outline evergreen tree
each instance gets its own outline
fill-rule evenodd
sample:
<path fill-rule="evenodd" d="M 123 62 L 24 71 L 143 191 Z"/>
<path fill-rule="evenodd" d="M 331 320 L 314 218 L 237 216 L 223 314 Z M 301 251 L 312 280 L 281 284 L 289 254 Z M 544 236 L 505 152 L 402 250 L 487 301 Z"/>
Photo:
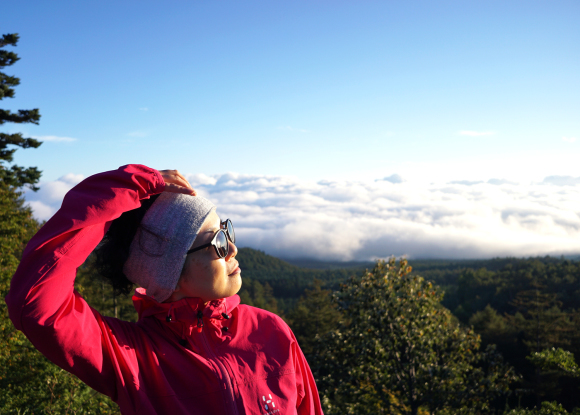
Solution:
<path fill-rule="evenodd" d="M 514 316 L 508 316 L 509 323 L 519 331 L 523 336 L 523 342 L 530 351 L 537 352 L 549 347 L 556 346 L 566 346 L 570 344 L 570 338 L 574 329 L 573 324 L 568 313 L 563 312 L 560 308 L 562 303 L 557 300 L 557 295 L 546 291 L 546 286 L 537 282 L 533 282 L 531 289 L 519 292 L 511 304 L 518 310 Z"/>
<path fill-rule="evenodd" d="M 536 409 L 515 409 L 506 413 L 506 415 L 580 415 L 580 408 L 575 408 L 572 412 L 568 412 L 562 405 L 556 402 L 542 402 L 540 408 Z"/>
<path fill-rule="evenodd" d="M 575 328 L 570 315 L 560 309 L 562 303 L 557 300 L 557 295 L 546 291 L 546 287 L 534 280 L 531 289 L 519 292 L 511 303 L 518 311 L 513 315 L 507 315 L 506 319 L 513 329 L 520 344 L 532 354 L 540 354 L 542 350 L 554 347 L 565 347 L 570 345 Z M 529 373 L 524 384 L 524 388 L 533 390 L 537 407 L 539 407 L 542 397 L 558 395 L 560 390 L 560 384 L 559 379 L 563 374 L 555 371 L 542 371 L 541 366 L 529 366 L 523 370 Z"/>
<path fill-rule="evenodd" d="M 239 293 L 241 303 L 267 310 L 276 314 L 281 315 L 281 313 L 278 309 L 277 301 L 273 294 L 272 288 L 266 281 L 263 285 L 260 281 L 248 278 L 244 278 L 242 288 Z"/>
<path fill-rule="evenodd" d="M 75 280 L 75 288 L 79 293 L 89 304 L 103 315 L 106 316 L 118 318 L 125 321 L 137 321 L 138 317 L 132 301 L 132 295 L 119 294 L 115 292 L 111 284 L 102 277 L 97 270 L 95 264 L 95 255 L 90 255 L 88 259 L 77 271 L 77 276 Z"/>
<path fill-rule="evenodd" d="M 68 414 L 119 414 L 118 407 L 107 398 L 90 389 L 76 378 L 51 363 L 34 348 L 21 332 L 15 329 L 8 317 L 7 306 L 3 300 L 9 290 L 10 280 L 18 265 L 22 251 L 26 243 L 39 228 L 38 222 L 33 218 L 31 209 L 25 205 L 20 188 L 26 185 L 34 189 L 40 177 L 40 171 L 34 167 L 6 166 L 12 162 L 14 152 L 19 148 L 34 148 L 40 145 L 38 141 L 28 138 L 23 138 L 21 134 L 8 134 L 0 133 L 0 299 L 0 381 L 0 414 L 47 414 L 51 413 Z M 38 110 L 21 110 L 16 113 L 0 109 L 0 125 L 9 122 L 24 123 L 28 122 L 37 123 L 40 117 Z M 13 87 L 18 85 L 19 79 L 0 72 L 0 99 L 14 96 Z M 0 49 L 0 68 L 11 65 L 19 59 L 16 54 Z M 4 35 L 0 41 L 0 48 L 16 45 L 19 37 L 15 34 Z"/>
<path fill-rule="evenodd" d="M 483 344 L 501 344 L 512 343 L 515 336 L 515 330 L 509 323 L 507 318 L 501 315 L 492 307 L 488 304 L 484 309 L 473 314 L 469 320 L 469 325 L 473 326 L 476 333 L 481 335 Z"/>
<path fill-rule="evenodd" d="M 41 173 L 36 167 L 25 168 L 15 165 L 8 166 L 5 164 L 13 162 L 13 155 L 18 147 L 25 148 L 37 148 L 42 143 L 32 138 L 24 138 L 21 133 L 16 133 L 10 134 L 4 133 L 0 133 L 0 180 L 6 185 L 18 188 L 24 185 L 28 185 L 35 189 L 35 185 L 39 180 Z M 38 124 L 40 118 L 39 109 L 25 110 L 20 110 L 16 113 L 4 109 L 0 109 L 0 126 L 7 122 L 16 123 L 29 123 Z M 12 65 L 20 59 L 14 52 L 2 49 L 8 46 L 16 46 L 19 38 L 18 34 L 4 34 L 0 40 L 0 70 Z M 0 100 L 6 98 L 14 98 L 14 87 L 18 86 L 20 82 L 19 78 L 0 72 Z M 14 146 L 14 148 L 8 146 Z"/>
<path fill-rule="evenodd" d="M 469 412 L 474 413 L 488 413 L 494 400 L 509 394 L 509 384 L 517 379 L 512 370 L 504 364 L 500 355 L 491 346 L 484 352 L 480 352 L 480 338 L 470 329 L 461 327 L 448 310 L 441 306 L 442 295 L 431 283 L 418 276 L 411 275 L 406 260 L 401 260 L 398 265 L 393 258 L 388 262 L 379 262 L 373 270 L 344 284 L 336 297 L 339 308 L 349 320 L 340 323 L 339 328 L 322 337 L 317 344 L 312 364 L 327 414 L 361 414 L 396 413 L 417 415 L 421 410 L 428 414 Z"/>
<path fill-rule="evenodd" d="M 526 358 L 541 370 L 546 371 L 557 371 L 564 375 L 572 377 L 580 377 L 580 369 L 576 363 L 573 354 L 560 348 L 553 348 L 549 349 L 546 349 L 540 352 L 535 352 Z"/>
<path fill-rule="evenodd" d="M 317 337 L 324 335 L 328 332 L 336 327 L 342 317 L 331 297 L 331 290 L 322 290 L 322 282 L 316 278 L 313 283 L 313 289 L 305 289 L 305 294 L 301 297 L 296 305 L 286 317 L 293 331 L 304 354 L 308 357 L 314 352 L 314 346 Z"/>

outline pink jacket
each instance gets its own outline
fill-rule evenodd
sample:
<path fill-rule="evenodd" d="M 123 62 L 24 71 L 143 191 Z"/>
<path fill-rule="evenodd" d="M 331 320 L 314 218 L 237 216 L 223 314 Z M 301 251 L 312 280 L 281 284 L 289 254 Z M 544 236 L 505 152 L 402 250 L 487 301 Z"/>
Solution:
<path fill-rule="evenodd" d="M 141 165 L 128 165 L 117 170 L 91 176 L 72 189 L 65 197 L 62 207 L 28 243 L 6 299 L 11 320 L 45 356 L 98 391 L 111 397 L 120 407 L 123 414 L 247 414 L 258 415 L 323 414 L 313 376 L 291 330 L 278 316 L 263 310 L 240 304 L 238 295 L 212 302 L 206 307 L 194 297 L 171 303 L 159 303 L 138 289 L 133 300 L 140 317 L 136 324 L 101 315 L 89 306 L 73 287 L 76 271 L 103 237 L 111 221 L 126 211 L 139 207 L 141 200 L 163 191 L 165 183 L 157 171 Z"/>

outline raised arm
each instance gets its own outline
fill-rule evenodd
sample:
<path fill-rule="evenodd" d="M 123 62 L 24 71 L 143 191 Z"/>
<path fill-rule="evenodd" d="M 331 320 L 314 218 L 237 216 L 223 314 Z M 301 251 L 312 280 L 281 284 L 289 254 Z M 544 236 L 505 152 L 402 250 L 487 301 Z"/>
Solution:
<path fill-rule="evenodd" d="M 74 281 L 77 269 L 102 239 L 110 223 L 124 212 L 140 207 L 140 200 L 161 192 L 166 188 L 163 175 L 156 170 L 140 165 L 127 165 L 116 170 L 98 174 L 87 178 L 68 192 L 59 211 L 50 219 L 30 241 L 24 251 L 21 262 L 12 280 L 10 290 L 6 298 L 10 317 L 15 327 L 23 332 L 39 351 L 55 363 L 78 376 L 95 389 L 110 396 L 115 396 L 115 382 L 110 382 L 118 364 L 110 354 L 106 337 L 110 335 L 103 319 L 96 311 L 92 310 L 74 289 Z"/>

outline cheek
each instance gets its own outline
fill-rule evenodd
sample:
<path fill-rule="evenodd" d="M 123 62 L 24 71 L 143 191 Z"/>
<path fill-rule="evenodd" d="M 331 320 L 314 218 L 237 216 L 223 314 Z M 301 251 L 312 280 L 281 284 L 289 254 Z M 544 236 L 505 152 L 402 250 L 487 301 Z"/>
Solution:
<path fill-rule="evenodd" d="M 207 260 L 203 258 L 192 258 L 187 262 L 183 273 L 186 277 L 187 280 L 190 285 L 194 285 L 199 287 L 204 286 L 206 287 L 214 284 L 214 280 L 219 278 L 219 277 L 223 272 L 224 264 L 220 263 L 224 261 Z"/>

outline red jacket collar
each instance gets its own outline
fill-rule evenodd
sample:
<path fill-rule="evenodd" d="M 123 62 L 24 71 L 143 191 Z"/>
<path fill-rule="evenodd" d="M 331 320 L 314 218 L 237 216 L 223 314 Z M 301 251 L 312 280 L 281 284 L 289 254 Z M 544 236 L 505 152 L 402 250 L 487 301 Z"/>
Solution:
<path fill-rule="evenodd" d="M 141 288 L 137 288 L 132 299 L 139 316 L 139 320 L 150 316 L 165 319 L 169 316 L 175 320 L 188 320 L 192 321 L 197 319 L 197 312 L 202 311 L 205 318 L 222 318 L 222 313 L 230 314 L 240 303 L 240 299 L 238 295 L 211 301 L 205 304 L 198 298 L 184 298 L 174 302 L 160 303 L 145 293 L 145 289 Z"/>

